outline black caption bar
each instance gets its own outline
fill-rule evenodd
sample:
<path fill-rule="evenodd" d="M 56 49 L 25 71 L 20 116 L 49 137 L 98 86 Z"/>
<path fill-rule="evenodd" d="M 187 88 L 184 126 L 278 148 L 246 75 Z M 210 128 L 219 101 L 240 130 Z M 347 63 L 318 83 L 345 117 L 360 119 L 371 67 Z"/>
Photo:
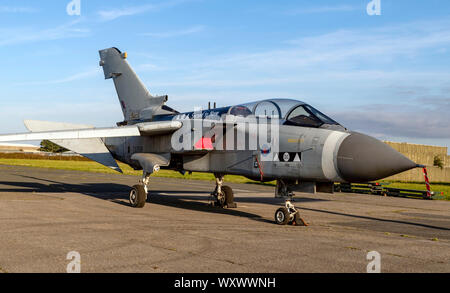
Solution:
<path fill-rule="evenodd" d="M 170 290 L 170 292 L 194 292 L 237 291 L 259 290 L 258 292 L 273 292 L 281 290 L 294 290 L 299 293 L 307 284 L 309 288 L 320 289 L 330 288 L 334 290 L 340 287 L 347 290 L 356 289 L 360 291 L 368 288 L 384 290 L 389 283 L 398 283 L 403 289 L 431 283 L 435 286 L 437 281 L 443 283 L 448 280 L 448 274 L 252 274 L 217 274 L 212 274 L 0 274 L 0 285 L 12 285 L 15 290 L 23 286 L 27 287 L 65 290 L 69 288 L 73 290 L 98 287 L 103 290 L 124 291 L 136 287 L 143 287 L 145 292 L 164 289 Z"/>

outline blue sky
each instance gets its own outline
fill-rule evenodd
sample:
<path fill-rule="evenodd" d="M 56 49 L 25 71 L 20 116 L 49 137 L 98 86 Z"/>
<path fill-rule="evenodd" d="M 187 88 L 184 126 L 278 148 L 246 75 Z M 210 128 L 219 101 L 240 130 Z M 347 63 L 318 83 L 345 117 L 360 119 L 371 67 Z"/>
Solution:
<path fill-rule="evenodd" d="M 239 1 L 211 0 L 119 1 L 81 0 L 81 16 L 70 16 L 65 12 L 69 0 L 50 1 L 0 0 L 0 54 L 1 58 L 0 133 L 24 132 L 23 119 L 47 120 L 110 126 L 121 120 L 122 116 L 112 81 L 105 81 L 98 63 L 98 50 L 114 46 L 129 53 L 128 60 L 153 94 L 169 94 L 168 105 L 180 111 L 190 111 L 196 106 L 206 106 L 208 101 L 216 101 L 220 106 L 268 98 L 292 98 L 306 101 L 353 130 L 361 131 L 381 139 L 450 146 L 450 2 L 445 0 L 416 1 L 412 0 L 381 0 L 381 16 L 370 16 L 365 12 L 369 0 L 316 1 Z"/>

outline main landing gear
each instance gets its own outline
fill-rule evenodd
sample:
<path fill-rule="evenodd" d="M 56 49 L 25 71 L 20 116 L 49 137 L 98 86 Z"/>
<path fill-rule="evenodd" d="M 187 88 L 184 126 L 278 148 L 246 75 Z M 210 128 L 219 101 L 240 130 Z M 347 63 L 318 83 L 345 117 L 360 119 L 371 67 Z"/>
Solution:
<path fill-rule="evenodd" d="M 130 205 L 136 208 L 140 208 L 144 207 L 147 199 L 148 191 L 148 187 L 151 173 L 148 173 L 144 171 L 142 181 L 141 179 L 140 184 L 138 184 L 133 186 L 129 196 Z"/>
<path fill-rule="evenodd" d="M 286 198 L 285 202 L 285 206 L 278 209 L 275 213 L 275 222 L 280 225 L 294 225 L 299 226 L 303 225 L 304 226 L 309 226 L 300 216 L 300 212 L 295 207 L 292 203 L 294 195 L 293 192 L 288 189 L 288 185 L 282 180 L 277 180 L 276 195 L 278 197 L 282 197 Z"/>
<path fill-rule="evenodd" d="M 211 205 L 223 208 L 236 208 L 237 206 L 235 202 L 234 201 L 234 196 L 232 188 L 228 186 L 223 186 L 224 178 L 224 176 L 222 175 L 215 174 L 216 180 L 216 186 L 215 190 L 211 193 L 211 196 L 214 197 L 215 201 L 211 202 Z"/>

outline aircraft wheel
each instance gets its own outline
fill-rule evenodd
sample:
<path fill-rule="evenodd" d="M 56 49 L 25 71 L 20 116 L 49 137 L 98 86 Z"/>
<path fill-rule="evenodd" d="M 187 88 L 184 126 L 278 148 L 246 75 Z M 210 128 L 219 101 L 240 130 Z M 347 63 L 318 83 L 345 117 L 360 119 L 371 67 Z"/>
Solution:
<path fill-rule="evenodd" d="M 289 224 L 291 224 L 299 226 L 301 222 L 300 216 L 299 212 L 298 212 L 294 214 L 293 219 L 292 221 L 289 221 Z"/>
<path fill-rule="evenodd" d="M 282 207 L 278 209 L 275 214 L 275 222 L 280 225 L 285 225 L 289 223 L 290 219 L 290 214 L 287 208 L 286 207 Z"/>
<path fill-rule="evenodd" d="M 224 194 L 225 199 L 224 202 L 224 206 L 226 206 L 229 208 L 236 207 L 236 205 L 234 202 L 234 194 L 232 188 L 228 186 L 224 186 L 222 187 L 222 191 Z"/>
<path fill-rule="evenodd" d="M 129 199 L 131 207 L 140 208 L 144 207 L 145 203 L 146 203 L 147 195 L 144 189 L 144 186 L 142 185 L 134 185 L 130 193 Z"/>
<path fill-rule="evenodd" d="M 234 196 L 232 188 L 228 186 L 222 186 L 221 190 L 221 194 L 218 194 L 217 191 L 217 186 L 215 191 L 216 195 L 216 206 L 222 207 L 222 208 L 227 206 L 234 205 Z"/>

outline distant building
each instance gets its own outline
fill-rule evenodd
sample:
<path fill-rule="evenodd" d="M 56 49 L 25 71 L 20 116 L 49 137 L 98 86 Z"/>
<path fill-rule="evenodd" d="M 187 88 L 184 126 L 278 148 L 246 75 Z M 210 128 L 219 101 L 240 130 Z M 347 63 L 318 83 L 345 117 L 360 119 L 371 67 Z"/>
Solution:
<path fill-rule="evenodd" d="M 5 143 L 1 143 L 0 146 L 0 152 L 39 152 L 39 146 L 37 146 L 29 144 L 15 144 Z"/>

